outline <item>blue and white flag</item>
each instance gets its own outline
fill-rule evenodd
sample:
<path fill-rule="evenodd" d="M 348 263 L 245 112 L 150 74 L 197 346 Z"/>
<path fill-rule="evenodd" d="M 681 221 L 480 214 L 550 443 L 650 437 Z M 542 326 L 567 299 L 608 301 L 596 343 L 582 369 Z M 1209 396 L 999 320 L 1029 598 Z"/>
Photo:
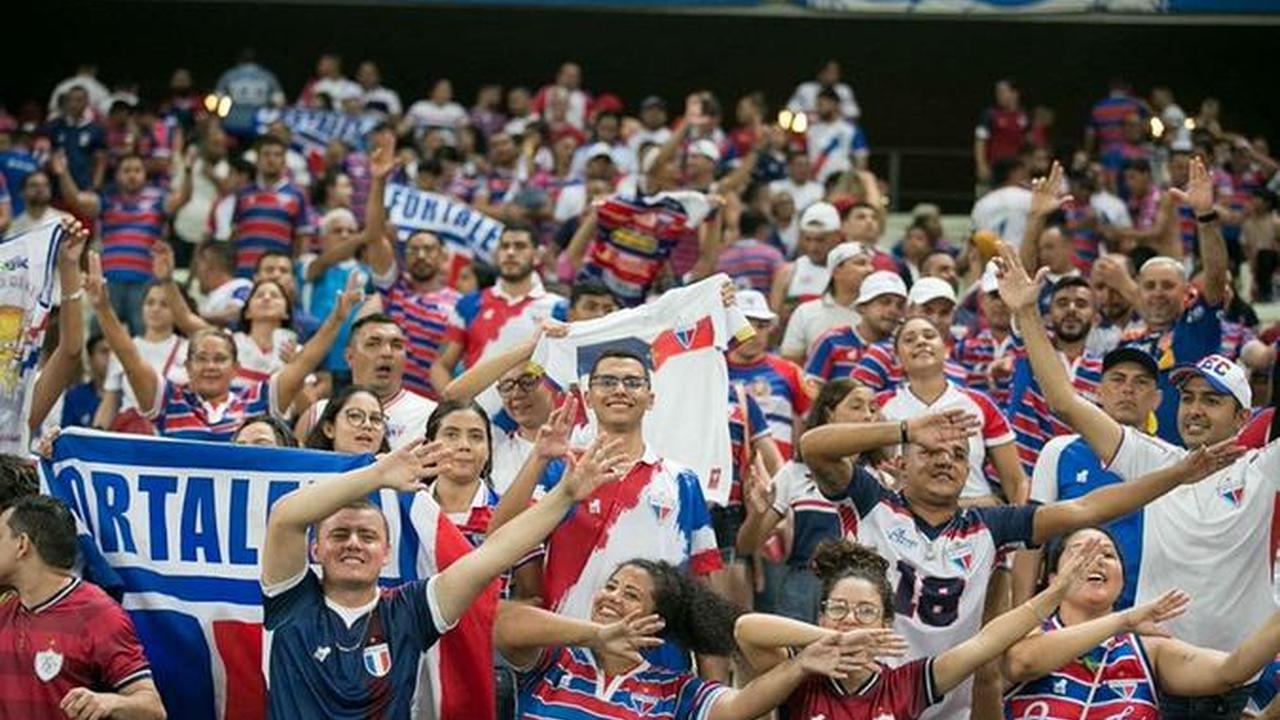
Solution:
<path fill-rule="evenodd" d="M 366 116 L 353 116 L 338 112 L 295 107 L 282 108 L 263 108 L 258 110 L 255 119 L 255 129 L 258 135 L 265 134 L 272 122 L 281 121 L 288 127 L 291 133 L 290 144 L 303 155 L 318 152 L 323 154 L 330 141 L 340 140 L 353 149 L 364 149 L 364 137 L 376 125 L 377 119 Z"/>
<path fill-rule="evenodd" d="M 28 421 L 37 362 L 57 287 L 56 258 L 64 232 L 59 222 L 49 222 L 4 239 L 0 246 L 0 452 L 26 456 L 29 442 Z"/>
<path fill-rule="evenodd" d="M 482 213 L 465 203 L 444 195 L 420 190 L 399 184 L 393 184 L 387 189 L 385 202 L 389 223 L 398 229 L 402 241 L 416 231 L 427 231 L 433 233 L 453 251 L 491 264 L 504 227 L 501 222 Z"/>
<path fill-rule="evenodd" d="M 112 434 L 70 428 L 55 441 L 53 460 L 41 463 L 41 490 L 64 501 L 75 515 L 95 578 L 110 573 L 123 589 L 122 603 L 131 615 L 152 666 L 154 678 L 170 716 L 193 720 L 257 719 L 265 716 L 265 701 L 260 564 L 268 511 L 277 500 L 305 483 L 317 482 L 368 464 L 373 458 L 309 450 L 270 448 Z M 469 550 L 469 544 L 425 492 L 402 495 L 386 489 L 369 498 L 383 508 L 388 524 L 393 558 L 383 570 L 382 583 L 391 586 L 432 575 Z M 490 635 L 496 592 L 492 604 L 485 595 L 424 659 L 431 675 L 433 717 L 450 717 L 459 702 L 454 675 L 472 676 L 470 687 L 479 694 L 492 679 Z"/>

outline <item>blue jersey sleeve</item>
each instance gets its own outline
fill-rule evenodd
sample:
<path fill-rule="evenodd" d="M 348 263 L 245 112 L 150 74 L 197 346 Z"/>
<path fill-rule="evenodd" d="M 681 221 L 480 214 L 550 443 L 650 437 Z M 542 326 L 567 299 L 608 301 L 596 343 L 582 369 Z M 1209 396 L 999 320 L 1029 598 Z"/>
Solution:
<path fill-rule="evenodd" d="M 847 499 L 852 501 L 860 517 L 865 517 L 889 492 L 863 465 L 855 465 L 848 485 L 843 494 L 836 496 L 827 496 L 824 490 L 822 494 L 830 500 L 842 500 Z"/>
<path fill-rule="evenodd" d="M 308 569 L 302 579 L 290 588 L 273 596 L 263 595 L 263 627 L 267 630 L 277 630 L 304 616 L 322 602 L 323 594 L 319 579 L 314 572 Z"/>
<path fill-rule="evenodd" d="M 439 627 L 428 590 L 429 579 L 410 582 L 386 593 L 383 598 L 381 613 L 386 612 L 385 627 L 394 628 L 398 631 L 407 630 L 408 635 L 422 643 L 421 647 L 425 649 L 433 645 L 447 628 Z"/>
<path fill-rule="evenodd" d="M 1195 362 L 1207 355 L 1221 352 L 1222 336 L 1222 308 L 1209 305 L 1202 295 L 1183 313 L 1174 328 L 1172 344 L 1175 363 Z"/>
<path fill-rule="evenodd" d="M 1024 547 L 1034 547 L 1033 536 L 1034 516 L 1039 506 L 1033 505 L 1016 506 L 982 507 L 973 508 L 981 517 L 991 533 L 995 545 L 1001 549 Z"/>

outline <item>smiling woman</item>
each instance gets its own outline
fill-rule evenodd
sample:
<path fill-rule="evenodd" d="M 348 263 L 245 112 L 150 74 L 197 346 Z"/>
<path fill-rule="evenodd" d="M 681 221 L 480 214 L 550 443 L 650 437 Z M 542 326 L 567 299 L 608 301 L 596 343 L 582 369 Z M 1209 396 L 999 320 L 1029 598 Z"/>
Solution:
<path fill-rule="evenodd" d="M 357 385 L 351 385 L 339 392 L 326 404 L 324 412 L 311 430 L 303 446 L 310 448 L 355 454 L 368 453 L 384 453 L 390 450 L 386 436 L 386 418 L 377 395 L 367 388 Z"/>

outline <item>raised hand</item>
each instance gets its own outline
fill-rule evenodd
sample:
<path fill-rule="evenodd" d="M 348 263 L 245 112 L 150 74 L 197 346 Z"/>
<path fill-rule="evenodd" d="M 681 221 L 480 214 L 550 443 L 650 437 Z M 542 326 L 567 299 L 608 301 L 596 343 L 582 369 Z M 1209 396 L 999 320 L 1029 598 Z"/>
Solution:
<path fill-rule="evenodd" d="M 1180 460 L 1178 464 L 1185 473 L 1183 484 L 1193 484 L 1231 465 L 1249 449 L 1236 444 L 1235 438 L 1230 438 L 1213 445 L 1199 447 Z"/>
<path fill-rule="evenodd" d="M 1063 563 L 1060 567 L 1051 584 L 1051 588 L 1056 589 L 1063 595 L 1073 589 L 1083 585 L 1102 557 L 1102 539 L 1095 535 L 1089 537 L 1072 556 L 1070 560 Z"/>
<path fill-rule="evenodd" d="M 58 258 L 59 263 L 66 263 L 74 267 L 78 266 L 89 237 L 89 231 L 79 220 L 72 218 L 63 218 L 61 223 L 66 235 L 59 247 Z"/>
<path fill-rule="evenodd" d="M 287 364 L 291 362 L 296 358 L 300 351 L 300 347 L 297 341 L 292 338 L 283 342 L 279 350 L 278 355 L 282 363 Z"/>
<path fill-rule="evenodd" d="M 1131 608 L 1123 614 L 1128 631 L 1147 636 L 1170 637 L 1170 633 L 1158 625 L 1183 614 L 1187 609 L 1191 601 L 1190 596 L 1177 589 L 1172 589 L 1150 602 Z"/>
<path fill-rule="evenodd" d="M 772 509 L 776 496 L 776 487 L 771 478 L 761 456 L 756 453 L 749 469 L 745 489 L 748 511 L 754 514 L 763 514 Z"/>
<path fill-rule="evenodd" d="M 935 449 L 957 441 L 966 440 L 980 430 L 982 423 L 979 418 L 961 409 L 953 409 L 938 413 L 916 417 L 907 421 L 907 441 L 928 449 Z"/>
<path fill-rule="evenodd" d="M 64 150 L 59 149 L 53 152 L 49 160 L 49 168 L 52 174 L 56 177 L 66 174 L 69 170 L 69 162 L 66 154 Z"/>
<path fill-rule="evenodd" d="M 856 652 L 863 653 L 867 659 L 900 657 L 906 654 L 909 649 L 906 639 L 891 629 L 863 629 L 847 631 L 839 634 L 839 644 L 846 653 Z"/>
<path fill-rule="evenodd" d="M 1031 184 L 1032 191 L 1030 213 L 1034 215 L 1046 215 L 1058 209 L 1073 198 L 1065 192 L 1063 180 L 1064 175 L 1062 166 L 1055 160 L 1051 166 L 1048 176 L 1041 178 L 1034 179 Z"/>
<path fill-rule="evenodd" d="M 370 155 L 369 165 L 371 174 L 374 179 L 385 179 L 393 172 L 400 163 L 395 153 L 394 137 L 384 137 L 385 133 L 379 133 L 375 142 L 375 146 Z"/>
<path fill-rule="evenodd" d="M 541 459 L 550 460 L 566 456 L 569 450 L 569 442 L 576 418 L 579 400 L 576 393 L 569 393 L 567 399 L 551 413 L 547 421 L 536 433 L 534 450 Z"/>
<path fill-rule="evenodd" d="M 106 284 L 101 265 L 99 253 L 90 250 L 88 260 L 88 271 L 84 280 L 84 287 L 91 305 L 95 308 L 100 308 L 106 306 L 109 300 Z"/>
<path fill-rule="evenodd" d="M 1013 312 L 1031 307 L 1038 302 L 1041 289 L 1047 278 L 1048 268 L 1040 268 L 1033 280 L 1023 266 L 1016 250 L 1007 244 L 1002 242 L 997 244 L 998 254 L 993 260 L 996 264 L 1000 297 Z"/>
<path fill-rule="evenodd" d="M 874 669 L 875 665 L 861 651 L 847 651 L 841 645 L 841 638 L 837 635 L 830 635 L 805 646 L 796 657 L 796 661 L 804 671 L 811 674 L 822 675 L 836 679 L 846 679 L 851 673 L 866 669 Z"/>
<path fill-rule="evenodd" d="M 635 664 L 642 660 L 641 651 L 661 646 L 664 641 L 656 636 L 666 625 L 659 615 L 655 614 L 641 616 L 638 610 L 618 621 L 600 626 L 595 637 L 590 644 L 591 649 L 600 655 L 608 655 L 621 658 Z"/>
<path fill-rule="evenodd" d="M 1168 190 L 1174 198 L 1181 202 L 1190 206 L 1197 215 L 1205 214 L 1213 210 L 1214 191 L 1211 177 L 1203 162 L 1200 158 L 1192 158 L 1190 165 L 1189 179 L 1185 190 L 1173 187 Z"/>
<path fill-rule="evenodd" d="M 339 322 L 344 322 L 354 308 L 364 301 L 364 291 L 363 287 L 364 277 L 361 272 L 353 272 L 348 275 L 346 286 L 339 297 L 335 312 Z"/>
<path fill-rule="evenodd" d="M 600 436 L 593 441 L 579 458 L 566 457 L 567 466 L 561 481 L 574 501 L 581 501 L 593 493 L 597 488 L 605 483 L 619 479 L 625 475 L 632 462 L 622 449 L 623 442 L 622 438 Z"/>
<path fill-rule="evenodd" d="M 166 282 L 171 281 L 175 266 L 174 254 L 170 245 L 166 242 L 161 241 L 154 244 L 152 250 L 152 271 L 157 280 Z"/>
<path fill-rule="evenodd" d="M 684 118 L 688 126 L 692 129 L 701 129 L 707 125 L 709 118 L 705 113 L 703 99 L 699 93 L 692 93 L 686 99 L 685 114 Z"/>
<path fill-rule="evenodd" d="M 453 451 L 441 441 L 426 442 L 424 438 L 420 438 L 387 454 L 380 455 L 373 469 L 378 470 L 379 481 L 382 487 L 404 492 L 411 492 L 422 489 L 424 479 L 437 475 L 440 467 L 452 459 Z"/>

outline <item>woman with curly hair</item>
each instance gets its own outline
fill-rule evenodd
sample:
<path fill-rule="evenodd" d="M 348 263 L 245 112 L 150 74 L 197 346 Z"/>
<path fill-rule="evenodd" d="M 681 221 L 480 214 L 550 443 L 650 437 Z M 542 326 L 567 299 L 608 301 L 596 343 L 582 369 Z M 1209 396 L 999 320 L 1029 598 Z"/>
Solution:
<path fill-rule="evenodd" d="M 669 718 L 673 719 L 726 720 L 757 718 L 775 708 L 810 675 L 840 677 L 857 667 L 861 645 L 840 645 L 834 638 L 812 643 L 739 690 L 685 673 L 650 665 L 640 653 L 669 639 L 697 654 L 726 655 L 734 651 L 733 624 L 741 611 L 668 563 L 634 559 L 619 566 L 592 598 L 591 620 L 579 620 L 518 603 L 503 603 L 495 627 L 495 644 L 504 657 L 521 672 L 520 703 L 521 717 L 551 720 Z"/>
<path fill-rule="evenodd" d="M 812 565 L 822 584 L 821 612 L 817 626 L 768 614 L 747 614 L 737 620 L 736 637 L 745 656 L 759 672 L 767 671 L 787 661 L 798 647 L 825 640 L 845 647 L 858 645 L 861 664 L 844 678 L 807 678 L 790 696 L 785 704 L 790 717 L 805 718 L 823 716 L 829 720 L 849 720 L 879 717 L 886 714 L 899 720 L 915 719 L 982 666 L 997 657 L 1051 615 L 1063 598 L 1083 585 L 1100 559 L 1101 541 L 1090 538 L 1043 592 L 985 626 L 977 635 L 936 656 L 920 658 L 893 668 L 878 662 L 876 656 L 898 655 L 907 649 L 904 640 L 888 631 L 893 625 L 894 593 L 887 577 L 889 562 L 871 549 L 842 540 L 824 542 L 816 551 Z"/>

